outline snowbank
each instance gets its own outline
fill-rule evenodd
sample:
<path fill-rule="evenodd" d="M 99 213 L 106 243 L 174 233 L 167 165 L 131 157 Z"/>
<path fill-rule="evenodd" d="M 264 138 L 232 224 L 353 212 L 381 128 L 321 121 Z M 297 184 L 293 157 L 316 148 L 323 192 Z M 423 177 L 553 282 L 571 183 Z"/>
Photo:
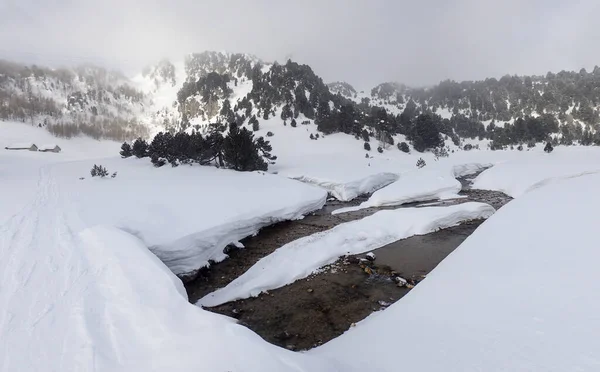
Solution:
<path fill-rule="evenodd" d="M 452 173 L 455 178 L 463 177 L 475 174 L 493 166 L 493 163 L 466 163 L 464 164 L 457 164 L 452 167 Z"/>
<path fill-rule="evenodd" d="M 362 253 L 410 236 L 428 233 L 440 228 L 450 227 L 467 220 L 489 217 L 495 211 L 490 205 L 479 203 L 466 203 L 449 207 L 410 208 L 378 212 L 368 217 L 339 225 L 330 230 L 299 239 L 283 246 L 270 255 L 260 260 L 246 272 L 227 286 L 212 293 L 199 300 L 198 304 L 205 306 L 214 306 L 234 300 L 258 295 L 263 291 L 281 287 L 309 275 L 320 267 L 333 262 L 341 255 Z"/>
<path fill-rule="evenodd" d="M 306 176 L 290 177 L 299 181 L 315 185 L 323 188 L 329 192 L 333 197 L 341 201 L 350 201 L 361 195 L 368 194 L 380 189 L 394 182 L 399 178 L 398 174 L 390 173 L 378 173 L 361 179 L 344 183 L 315 179 Z"/>
<path fill-rule="evenodd" d="M 88 226 L 101 224 L 116 226 L 137 236 L 177 274 L 188 273 L 207 265 L 209 260 L 220 261 L 226 257 L 222 250 L 226 245 L 256 233 L 261 228 L 283 220 L 298 219 L 324 205 L 327 194 L 324 190 L 279 176 L 257 172 L 238 172 L 218 169 L 211 167 L 189 166 L 154 168 L 147 159 L 102 159 L 109 172 L 119 171 L 115 179 L 78 178 L 87 175 L 93 163 L 83 162 L 63 164 L 54 167 L 53 171 L 78 208 L 78 213 Z"/>
<path fill-rule="evenodd" d="M 454 177 L 446 172 L 440 172 L 433 170 L 421 170 L 408 172 L 401 175 L 399 180 L 375 192 L 369 199 L 358 206 L 338 209 L 332 212 L 332 214 L 339 214 L 371 207 L 400 205 L 412 202 L 442 199 L 456 197 L 462 186 Z"/>
<path fill-rule="evenodd" d="M 2 245 L 0 265 L 4 277 L 0 294 L 0 364 L 5 371 L 188 371 L 196 370 L 227 371 L 328 371 L 327 364 L 310 356 L 295 354 L 263 342 L 259 336 L 228 318 L 210 313 L 189 304 L 182 283 L 134 236 L 114 228 L 100 226 L 84 230 L 79 234 L 71 236 L 66 225 L 56 225 L 61 231 L 50 230 L 52 211 L 41 207 L 39 218 L 48 228 L 35 231 L 45 240 L 39 245 L 30 244 L 26 239 L 13 241 L 10 246 Z M 26 223 L 20 233 L 30 232 Z M 5 257 L 7 250 L 13 254 Z"/>
<path fill-rule="evenodd" d="M 308 353 L 343 360 L 351 360 L 357 370 L 388 371 L 399 370 L 444 371 L 594 371 L 600 368 L 600 352 L 597 346 L 597 336 L 600 332 L 600 301 L 595 294 L 600 292 L 597 267 L 600 257 L 597 245 L 597 221 L 594 217 L 600 209 L 600 199 L 594 196 L 600 185 L 600 175 L 588 175 L 554 183 L 528 193 L 505 206 L 481 226 L 456 250 L 451 254 L 422 282 L 406 296 L 382 312 L 375 313 L 340 337 Z"/>
<path fill-rule="evenodd" d="M 600 149 L 593 147 L 573 147 L 567 148 L 558 146 L 551 154 L 540 152 L 533 153 L 501 163 L 485 171 L 476 178 L 473 184 L 473 188 L 501 191 L 512 197 L 518 197 L 534 189 L 562 179 L 590 173 L 600 172 Z"/>

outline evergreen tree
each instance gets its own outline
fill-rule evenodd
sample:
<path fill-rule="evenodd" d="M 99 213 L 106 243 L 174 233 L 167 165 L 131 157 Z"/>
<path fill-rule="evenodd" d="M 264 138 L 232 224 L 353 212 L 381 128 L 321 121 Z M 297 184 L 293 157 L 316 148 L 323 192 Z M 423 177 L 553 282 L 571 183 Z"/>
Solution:
<path fill-rule="evenodd" d="M 361 134 L 363 141 L 368 142 L 370 141 L 370 137 L 368 131 L 365 129 L 363 129 L 361 133 Z"/>
<path fill-rule="evenodd" d="M 369 151 L 371 150 L 371 147 L 369 143 L 367 142 L 365 142 L 364 145 L 364 150 Z"/>
<path fill-rule="evenodd" d="M 439 132 L 431 115 L 427 114 L 422 114 L 417 117 L 411 130 L 409 138 L 413 141 L 413 146 L 417 151 L 422 152 L 426 150 L 442 146 L 444 142 Z"/>
<path fill-rule="evenodd" d="M 250 119 L 248 123 L 252 125 L 252 130 L 256 132 L 257 131 L 259 130 L 259 122 L 254 114 Z"/>
<path fill-rule="evenodd" d="M 125 142 L 124 142 L 121 147 L 121 149 L 120 154 L 122 158 L 128 158 L 132 156 L 133 155 L 133 151 L 131 146 L 129 143 Z"/>
<path fill-rule="evenodd" d="M 224 138 L 223 145 L 223 159 L 226 165 L 231 168 L 240 171 L 267 170 L 268 164 L 264 159 L 273 161 L 277 158 L 270 154 L 271 148 L 270 144 L 261 137 L 255 140 L 253 134 L 245 128 L 240 129 L 235 123 L 231 123 L 229 129 L 229 134 Z"/>
<path fill-rule="evenodd" d="M 398 146 L 399 150 L 405 153 L 409 153 L 410 151 L 410 149 L 407 143 L 406 142 L 402 142 L 398 144 Z"/>
<path fill-rule="evenodd" d="M 290 124 L 292 128 L 293 126 L 294 128 L 297 127 L 297 123 L 295 119 L 292 119 Z"/>
<path fill-rule="evenodd" d="M 545 148 L 544 146 L 544 151 L 547 153 L 551 153 L 553 150 L 554 149 L 551 143 L 552 142 L 547 142 Z"/>
<path fill-rule="evenodd" d="M 90 173 L 92 177 L 99 177 L 103 178 L 107 176 L 108 176 L 109 173 L 107 169 L 101 165 L 97 165 L 95 163 L 93 167 L 90 172 Z"/>
<path fill-rule="evenodd" d="M 134 141 L 132 149 L 132 154 L 138 158 L 148 157 L 148 145 L 146 141 L 140 138 L 138 138 Z"/>
<path fill-rule="evenodd" d="M 281 119 L 285 121 L 285 120 L 289 119 L 293 119 L 294 115 L 294 114 L 289 104 L 285 104 L 282 109 L 281 115 Z"/>
<path fill-rule="evenodd" d="M 416 164 L 416 165 L 419 169 L 424 167 L 426 166 L 426 162 L 421 158 L 419 158 Z"/>

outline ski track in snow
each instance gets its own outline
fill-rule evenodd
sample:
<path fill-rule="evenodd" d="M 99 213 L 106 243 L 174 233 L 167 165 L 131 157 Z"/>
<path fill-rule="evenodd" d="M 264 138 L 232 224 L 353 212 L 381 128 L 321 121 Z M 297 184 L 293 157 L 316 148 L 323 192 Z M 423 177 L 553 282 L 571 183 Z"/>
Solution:
<path fill-rule="evenodd" d="M 48 166 L 42 166 L 39 171 L 36 194 L 33 200 L 22 210 L 7 221 L 0 231 L 1 238 L 0 253 L 0 270 L 3 274 L 0 295 L 0 303 L 4 304 L 5 308 L 0 323 L 3 335 L 0 339 L 0 349 L 6 353 L 1 370 L 19 370 L 21 365 L 28 365 L 23 359 L 34 358 L 40 362 L 39 368 L 43 367 L 44 360 L 50 360 L 52 354 L 67 355 L 67 349 L 73 348 L 72 341 L 68 336 L 55 329 L 56 314 L 67 315 L 75 323 L 95 323 L 99 320 L 88 317 L 99 314 L 85 312 L 82 293 L 94 287 L 90 285 L 99 272 L 88 272 L 83 261 L 82 248 L 79 239 L 71 227 L 77 225 L 77 216 L 69 215 L 70 210 L 68 199 L 62 196 Z M 84 348 L 85 343 L 91 344 L 93 339 L 103 339 L 102 345 L 112 345 L 110 331 L 101 327 L 90 327 L 82 326 L 75 329 L 93 329 L 100 334 L 86 336 L 79 352 L 95 358 L 96 350 Z M 45 338 L 55 339 L 56 343 L 47 345 L 44 349 L 30 348 L 29 341 Z M 27 355 L 23 350 L 39 353 L 38 355 Z M 51 288 L 61 288 L 57 295 Z M 69 270 L 59 270 L 59 266 L 66 266 Z M 9 267 L 20 267 L 16 272 Z M 118 350 L 115 346 L 111 348 L 114 352 Z M 108 325 L 111 319 L 104 319 Z"/>

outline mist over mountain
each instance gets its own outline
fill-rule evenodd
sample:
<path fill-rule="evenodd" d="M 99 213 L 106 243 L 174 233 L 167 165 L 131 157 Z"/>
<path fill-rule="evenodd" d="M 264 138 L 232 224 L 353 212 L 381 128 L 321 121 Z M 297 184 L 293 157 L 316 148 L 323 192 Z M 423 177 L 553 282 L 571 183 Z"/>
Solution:
<path fill-rule="evenodd" d="M 211 124 L 236 122 L 239 126 L 259 127 L 262 120 L 280 120 L 282 125 L 312 124 L 323 134 L 342 132 L 361 138 L 375 137 L 383 141 L 396 134 L 404 134 L 412 143 L 421 141 L 418 133 L 427 127 L 458 144 L 462 138 L 491 139 L 494 147 L 550 140 L 567 144 L 579 141 L 585 144 L 600 142 L 598 134 L 600 95 L 600 68 L 589 71 L 548 73 L 544 76 L 506 76 L 478 81 L 457 82 L 446 80 L 427 88 L 414 88 L 395 82 L 384 82 L 367 91 L 354 88 L 349 82 L 334 82 L 326 84 L 310 67 L 288 60 L 285 64 L 265 62 L 254 55 L 218 52 L 204 52 L 186 55 L 181 61 L 161 60 L 131 77 L 96 66 L 87 66 L 65 69 L 52 69 L 33 65 L 29 66 L 5 61 L 0 62 L 0 119 L 18 121 L 44 127 L 57 136 L 71 137 L 79 134 L 127 141 L 137 137 L 149 137 L 159 131 L 207 131 Z M 437 146 L 434 138 L 424 149 Z"/>

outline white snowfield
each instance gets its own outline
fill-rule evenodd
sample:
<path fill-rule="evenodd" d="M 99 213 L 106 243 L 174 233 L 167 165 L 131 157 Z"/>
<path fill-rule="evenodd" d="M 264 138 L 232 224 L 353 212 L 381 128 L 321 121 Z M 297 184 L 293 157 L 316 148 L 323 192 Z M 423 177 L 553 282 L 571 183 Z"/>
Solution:
<path fill-rule="evenodd" d="M 70 198 L 86 226 L 107 225 L 115 226 L 138 237 L 176 274 L 190 273 L 208 264 L 209 260 L 222 261 L 226 256 L 222 250 L 229 244 L 256 233 L 260 228 L 280 221 L 300 218 L 304 215 L 322 207 L 326 200 L 327 193 L 322 189 L 282 177 L 260 172 L 244 173 L 210 167 L 188 166 L 154 168 L 148 159 L 134 159 L 107 158 L 97 161 L 107 167 L 109 172 L 118 171 L 117 178 L 98 179 L 89 177 L 89 171 L 94 162 L 77 162 L 54 165 L 51 170 L 52 174 L 61 181 L 61 187 Z M 87 179 L 80 180 L 81 175 Z"/>
<path fill-rule="evenodd" d="M 85 156 L 74 150 L 88 145 L 90 154 L 115 155 L 119 144 L 76 139 L 59 143 L 66 151 L 50 158 L 40 153 L 1 151 L 0 156 L 0 330 L 0 371 L 194 371 L 203 370 L 244 371 L 324 371 L 335 370 L 324 361 L 278 348 L 264 342 L 257 335 L 228 318 L 209 313 L 189 303 L 181 282 L 148 248 L 148 244 L 170 242 L 175 238 L 190 233 L 199 241 L 202 234 L 207 242 L 212 240 L 210 226 L 214 226 L 216 233 L 238 238 L 240 226 L 231 226 L 237 215 L 248 230 L 258 228 L 256 224 L 296 216 L 301 208 L 320 208 L 327 194 L 324 190 L 274 175 L 238 173 L 205 167 L 188 167 L 153 169 L 148 160 L 110 158 L 71 161 Z M 0 123 L 4 141 L 19 133 L 44 136 L 45 131 L 31 132 L 22 124 Z M 94 163 L 104 164 L 110 171 L 119 171 L 117 178 L 91 179 L 88 172 Z"/>
<path fill-rule="evenodd" d="M 188 303 L 183 286 L 167 266 L 148 250 L 148 245 L 168 247 L 182 238 L 236 221 L 262 220 L 270 207 L 274 218 L 287 216 L 300 205 L 308 208 L 325 197 L 325 191 L 273 175 L 243 174 L 187 167 L 154 169 L 148 161 L 115 159 L 119 143 L 79 138 L 71 140 L 56 139 L 43 130 L 21 123 L 0 123 L 0 371 L 103 372 L 124 371 L 339 372 L 416 370 L 421 371 L 600 371 L 600 355 L 596 340 L 600 330 L 600 281 L 596 279 L 600 252 L 597 248 L 597 215 L 600 199 L 594 196 L 600 185 L 600 174 L 595 174 L 600 154 L 599 148 L 556 148 L 552 155 L 539 152 L 461 152 L 435 163 L 425 153 L 428 168 L 446 169 L 473 162 L 497 164 L 478 178 L 484 188 L 501 189 L 520 197 L 497 212 L 409 294 L 386 310 L 374 314 L 340 337 L 308 353 L 295 353 L 275 347 L 229 318 L 214 314 Z M 309 143 L 307 153 L 320 146 L 302 165 L 302 155 L 288 160 L 277 151 L 280 172 L 326 179 L 331 165 L 330 180 L 345 183 L 383 172 L 400 174 L 413 169 L 418 155 L 373 154 L 378 160 L 369 165 L 344 156 L 346 148 L 333 146 L 330 137 Z M 399 234 L 393 212 L 382 212 L 379 223 L 361 236 L 355 231 L 346 231 L 351 240 L 345 241 L 343 236 L 322 236 L 313 243 L 329 241 L 357 251 L 374 242 L 384 243 L 385 233 Z M 51 156 L 39 152 L 3 150 L 12 143 L 26 142 L 59 144 L 63 151 Z M 90 179 L 89 171 L 94 162 L 119 173 L 115 179 Z M 322 254 L 308 249 L 309 254 L 290 253 L 303 267 Z M 436 215 L 422 216 L 424 224 L 433 224 Z M 291 262 L 283 262 L 284 269 L 301 271 Z M 281 275 L 281 267 L 272 265 L 273 274 Z M 417 222 L 416 214 L 409 215 L 408 222 Z M 287 281 L 285 273 L 272 281 Z M 382 235 L 372 235 L 373 228 L 382 230 Z M 271 190 L 271 185 L 282 187 L 282 191 Z M 350 138 L 353 147 L 362 143 Z M 436 208 L 442 214 L 451 209 Z"/>
<path fill-rule="evenodd" d="M 513 197 L 518 197 L 532 190 L 561 179 L 592 173 L 600 172 L 600 152 L 598 148 L 572 147 L 568 148 L 557 146 L 552 153 L 548 154 L 542 152 L 528 153 L 526 157 L 516 158 L 499 164 L 485 171 L 474 180 L 473 188 L 501 191 Z"/>
<path fill-rule="evenodd" d="M 411 208 L 380 211 L 368 217 L 339 225 L 329 230 L 299 239 L 285 245 L 260 260 L 246 272 L 225 287 L 214 292 L 199 300 L 198 304 L 204 306 L 215 306 L 231 301 L 259 295 L 263 291 L 282 287 L 295 281 L 306 277 L 321 267 L 334 262 L 342 255 L 363 253 L 411 236 L 425 234 L 443 228 L 454 226 L 463 221 L 490 217 L 494 212 L 494 208 L 486 204 L 472 202 L 448 207 Z"/>
<path fill-rule="evenodd" d="M 375 313 L 340 337 L 308 353 L 340 360 L 352 360 L 353 370 L 360 371 L 506 371 L 600 371 L 600 350 L 597 339 L 600 329 L 600 284 L 597 267 L 600 257 L 597 241 L 598 223 L 596 217 L 600 208 L 600 199 L 595 196 L 600 186 L 600 175 L 595 174 L 559 181 L 530 192 L 506 205 L 480 227 L 413 290 L 407 295 L 384 311 Z"/>
<path fill-rule="evenodd" d="M 402 174 L 397 181 L 389 185 L 374 192 L 369 199 L 358 206 L 337 209 L 331 213 L 335 215 L 372 207 L 387 206 L 395 206 L 413 202 L 445 199 L 458 197 L 458 193 L 461 189 L 461 185 L 450 172 L 442 173 L 436 170 L 431 170 L 421 169 Z"/>

